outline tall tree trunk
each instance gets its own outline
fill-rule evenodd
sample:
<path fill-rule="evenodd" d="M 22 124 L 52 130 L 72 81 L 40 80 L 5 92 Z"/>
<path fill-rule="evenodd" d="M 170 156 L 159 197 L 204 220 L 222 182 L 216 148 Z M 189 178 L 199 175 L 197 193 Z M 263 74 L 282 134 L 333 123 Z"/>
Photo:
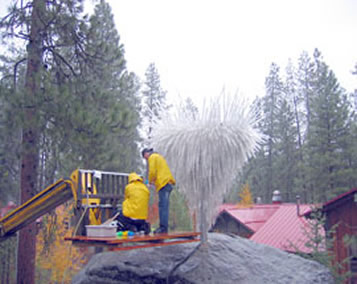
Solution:
<path fill-rule="evenodd" d="M 293 98 L 294 108 L 295 120 L 297 129 L 298 141 L 298 158 L 301 165 L 300 167 L 301 167 L 304 163 L 303 150 L 302 136 L 301 132 L 300 121 L 298 102 L 296 95 L 294 93 Z M 298 177 L 301 178 L 302 184 L 302 191 L 304 195 L 307 190 L 306 181 L 305 182 L 306 178 L 304 171 L 299 167 L 298 172 Z M 307 199 L 303 201 L 307 202 Z M 300 197 L 303 198 L 304 196 Z"/>
<path fill-rule="evenodd" d="M 38 95 L 40 87 L 40 73 L 42 57 L 42 33 L 41 12 L 45 6 L 45 0 L 33 0 L 33 9 L 31 18 L 30 37 L 29 43 L 27 47 L 28 56 L 25 86 L 25 95 L 24 124 L 22 136 L 22 149 L 21 174 L 21 202 L 22 204 L 31 198 L 36 194 L 36 189 L 38 166 L 38 121 L 36 107 L 36 95 Z M 36 245 L 36 230 L 35 223 L 31 223 L 19 232 L 18 246 L 17 269 L 17 283 L 31 284 L 35 284 L 35 267 Z"/>

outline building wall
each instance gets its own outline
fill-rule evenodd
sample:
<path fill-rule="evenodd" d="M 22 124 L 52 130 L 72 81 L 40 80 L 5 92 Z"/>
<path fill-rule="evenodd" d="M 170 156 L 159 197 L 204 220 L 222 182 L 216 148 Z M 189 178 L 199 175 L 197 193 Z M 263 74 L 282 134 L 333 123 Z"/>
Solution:
<path fill-rule="evenodd" d="M 331 206 L 326 208 L 328 227 L 330 229 L 337 224 L 334 244 L 333 250 L 336 257 L 337 262 L 341 263 L 349 257 L 353 257 L 352 262 L 346 263 L 340 271 L 341 274 L 352 269 L 352 265 L 354 270 L 356 267 L 354 263 L 357 258 L 356 251 L 354 248 L 346 247 L 344 243 L 344 236 L 348 235 L 351 236 L 357 236 L 357 204 L 354 199 L 354 193 L 342 200 Z M 348 283 L 357 283 L 357 270 L 355 273 L 354 278 Z"/>
<path fill-rule="evenodd" d="M 242 237 L 248 238 L 254 233 L 246 228 L 246 227 L 231 216 L 225 212 L 222 212 L 216 220 L 216 222 L 212 228 L 212 231 L 216 232 L 225 233 L 229 233 L 238 235 Z"/>

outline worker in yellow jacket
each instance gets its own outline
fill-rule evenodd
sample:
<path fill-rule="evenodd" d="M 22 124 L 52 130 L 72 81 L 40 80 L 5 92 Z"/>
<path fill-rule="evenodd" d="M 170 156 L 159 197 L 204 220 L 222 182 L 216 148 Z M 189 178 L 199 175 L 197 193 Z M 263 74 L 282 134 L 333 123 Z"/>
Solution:
<path fill-rule="evenodd" d="M 150 224 L 146 222 L 148 215 L 149 198 L 150 194 L 149 190 L 143 182 L 143 180 L 137 173 L 133 172 L 129 174 L 127 187 L 125 187 L 124 200 L 122 206 L 122 211 L 118 213 L 116 219 L 118 222 L 118 230 L 125 231 L 127 230 L 136 232 L 140 231 L 144 231 L 146 235 L 150 233 Z"/>
<path fill-rule="evenodd" d="M 147 160 L 148 164 L 148 181 L 150 184 L 154 184 L 159 196 L 159 205 L 158 203 L 159 211 L 160 227 L 154 231 L 154 235 L 159 233 L 164 234 L 168 233 L 169 213 L 169 208 L 170 194 L 173 188 L 172 186 L 176 183 L 174 178 L 166 161 L 163 156 L 155 152 L 154 152 L 152 148 L 146 148 L 142 150 L 142 154 L 143 158 Z"/>

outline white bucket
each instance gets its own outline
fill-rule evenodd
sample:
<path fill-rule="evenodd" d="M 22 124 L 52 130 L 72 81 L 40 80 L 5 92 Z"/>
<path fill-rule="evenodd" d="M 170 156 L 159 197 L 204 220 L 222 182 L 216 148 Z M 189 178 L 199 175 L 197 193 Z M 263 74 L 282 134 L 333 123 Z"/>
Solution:
<path fill-rule="evenodd" d="M 86 231 L 87 237 L 116 237 L 117 229 L 117 227 L 110 224 L 108 225 L 86 225 Z"/>

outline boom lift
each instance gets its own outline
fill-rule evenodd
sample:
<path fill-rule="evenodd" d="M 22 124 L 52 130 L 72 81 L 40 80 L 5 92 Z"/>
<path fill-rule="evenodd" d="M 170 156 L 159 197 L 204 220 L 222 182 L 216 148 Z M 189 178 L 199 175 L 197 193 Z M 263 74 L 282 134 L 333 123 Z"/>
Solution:
<path fill-rule="evenodd" d="M 0 241 L 14 234 L 19 230 L 60 205 L 71 199 L 74 199 L 75 207 L 75 217 L 76 221 L 81 221 L 78 232 L 79 235 L 85 235 L 85 225 L 100 224 L 102 220 L 108 219 L 117 208 L 123 199 L 125 187 L 128 181 L 128 174 L 102 171 L 77 169 L 71 174 L 69 178 L 61 178 L 49 186 L 29 200 L 5 216 L 0 221 Z M 80 219 L 81 214 L 87 215 L 86 218 Z"/>
<path fill-rule="evenodd" d="M 199 241 L 200 232 L 188 232 L 149 236 L 135 236 L 131 238 L 101 237 L 87 237 L 85 229 L 86 225 L 98 225 L 109 219 L 120 207 L 124 198 L 125 187 L 128 182 L 128 174 L 124 173 L 106 172 L 102 171 L 77 169 L 71 174 L 70 178 L 61 178 L 20 206 L 9 213 L 0 220 L 0 241 L 12 236 L 19 230 L 69 200 L 74 198 L 75 208 L 75 214 L 76 236 L 64 238 L 72 243 L 81 246 L 103 246 L 107 247 L 111 250 L 124 250 L 158 246 L 164 246 Z"/>

